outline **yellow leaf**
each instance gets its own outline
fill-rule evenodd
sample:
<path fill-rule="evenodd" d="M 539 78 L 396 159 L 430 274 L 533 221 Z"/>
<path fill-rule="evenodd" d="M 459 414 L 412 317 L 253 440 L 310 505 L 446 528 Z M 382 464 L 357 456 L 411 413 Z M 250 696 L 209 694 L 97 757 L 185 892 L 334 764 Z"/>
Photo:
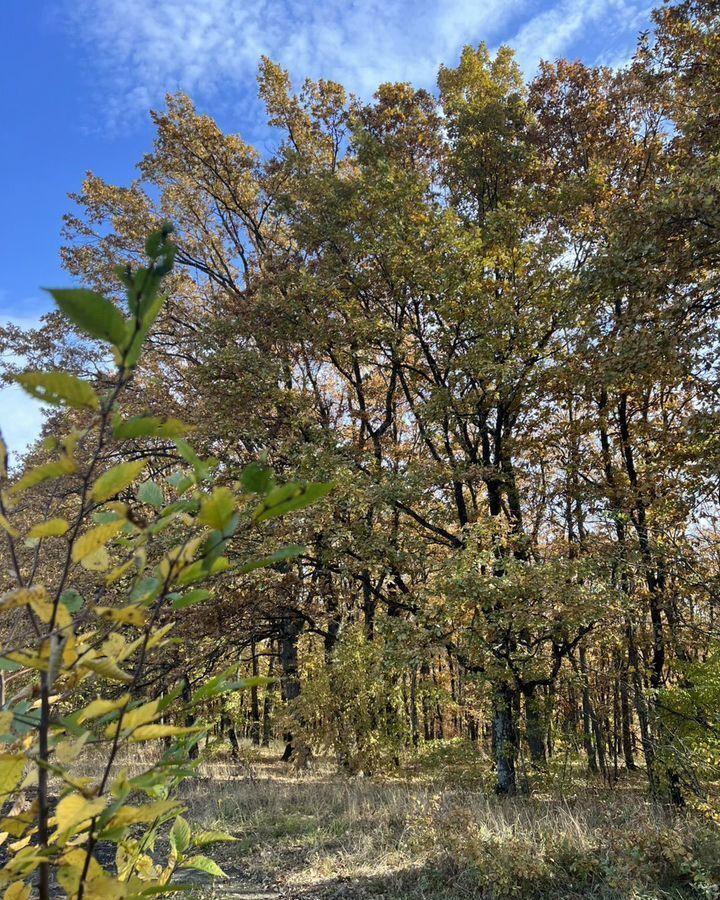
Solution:
<path fill-rule="evenodd" d="M 31 894 L 32 889 L 30 885 L 20 882 L 13 882 L 7 889 L 4 894 L 4 900 L 28 900 Z"/>
<path fill-rule="evenodd" d="M 159 563 L 158 568 L 159 572 L 165 581 L 171 572 L 175 575 L 191 562 L 195 556 L 197 551 L 207 538 L 201 535 L 193 539 L 171 549 L 163 560 Z"/>
<path fill-rule="evenodd" d="M 47 859 L 47 856 L 43 855 L 36 846 L 30 846 L 22 849 L 9 861 L 5 865 L 4 869 L 0 871 L 13 876 L 27 877 L 39 866 L 42 861 Z"/>
<path fill-rule="evenodd" d="M 90 736 L 90 732 L 87 732 L 74 740 L 65 739 L 59 742 L 54 748 L 56 760 L 63 766 L 67 766 L 76 760 Z"/>
<path fill-rule="evenodd" d="M 88 571 L 102 572 L 107 570 L 110 565 L 110 558 L 106 548 L 103 546 L 98 548 L 92 553 L 82 559 L 80 564 Z"/>
<path fill-rule="evenodd" d="M 120 531 L 127 520 L 121 518 L 111 522 L 102 524 L 92 529 L 81 536 L 75 543 L 73 547 L 72 556 L 74 562 L 80 562 L 95 553 L 98 549 L 102 547 Z"/>
<path fill-rule="evenodd" d="M 129 738 L 131 742 L 137 742 L 187 734 L 200 732 L 204 730 L 203 726 L 195 727 L 188 727 L 157 724 L 158 725 L 146 725 L 136 728 Z"/>
<path fill-rule="evenodd" d="M 10 731 L 13 720 L 13 713 L 10 711 L 4 711 L 0 713 L 0 735 L 7 735 Z"/>
<path fill-rule="evenodd" d="M 85 882 L 84 897 L 88 900 L 124 900 L 127 896 L 129 885 L 105 874 L 91 878 Z"/>
<path fill-rule="evenodd" d="M 23 387 L 25 391 L 43 401 L 55 405 L 62 405 L 77 409 L 87 409 L 98 410 L 100 405 L 98 397 L 88 383 L 68 373 L 60 371 L 50 372 L 27 372 L 16 376 L 15 380 Z"/>
<path fill-rule="evenodd" d="M 81 713 L 78 720 L 81 723 L 88 720 L 98 718 L 123 707 L 130 701 L 131 697 L 129 692 L 114 700 L 106 700 L 99 698 L 91 702 Z"/>
<path fill-rule="evenodd" d="M 105 656 L 110 657 L 118 661 L 125 659 L 129 655 L 128 650 L 128 646 L 123 636 L 117 632 L 112 632 L 102 644 L 100 648 L 101 654 Z M 138 640 L 142 641 L 143 637 Z"/>
<path fill-rule="evenodd" d="M 21 778 L 24 770 L 26 761 L 24 756 L 20 756 L 7 754 L 0 754 L 0 802 L 5 800 L 14 790 Z"/>
<path fill-rule="evenodd" d="M 17 493 L 42 483 L 50 479 L 61 477 L 75 472 L 77 467 L 74 459 L 68 456 L 62 456 L 60 459 L 46 463 L 27 472 L 11 489 L 13 493 Z"/>
<path fill-rule="evenodd" d="M 35 823 L 39 808 L 39 802 L 36 798 L 28 809 L 16 816 L 11 816 L 3 818 L 0 822 L 0 831 L 15 837 L 21 837 Z"/>
<path fill-rule="evenodd" d="M 138 460 L 119 464 L 102 474 L 93 485 L 90 494 L 91 499 L 101 503 L 115 496 L 131 484 L 140 474 L 147 465 L 146 460 Z"/>
<path fill-rule="evenodd" d="M 16 841 L 7 845 L 11 852 L 16 853 L 25 847 L 29 844 L 33 834 L 29 834 L 20 840 Z"/>
<path fill-rule="evenodd" d="M 148 650 L 154 647 L 174 628 L 175 622 L 171 622 L 166 625 L 152 633 L 152 634 L 148 640 L 146 646 Z"/>
<path fill-rule="evenodd" d="M 123 728 L 131 729 L 152 722 L 159 714 L 160 699 L 146 703 L 129 711 L 124 716 L 122 722 Z"/>
<path fill-rule="evenodd" d="M 92 800 L 88 800 L 79 794 L 71 794 L 61 799 L 57 806 L 55 818 L 57 833 L 64 833 L 71 830 L 76 830 L 79 826 L 100 814 L 106 808 L 106 801 L 103 797 Z"/>
<path fill-rule="evenodd" d="M 34 598 L 29 604 L 38 617 L 43 623 L 47 624 L 49 623 L 53 613 L 53 604 L 47 600 L 38 598 Z"/>
<path fill-rule="evenodd" d="M 38 769 L 34 767 L 29 769 L 17 790 L 23 791 L 29 789 L 33 789 L 37 788 L 38 782 Z"/>
<path fill-rule="evenodd" d="M 62 658 L 63 665 L 68 669 L 72 667 L 78 659 L 77 648 L 77 642 L 74 635 L 70 635 L 64 646 Z"/>
<path fill-rule="evenodd" d="M 84 796 L 92 796 L 97 792 L 98 784 L 97 780 L 90 777 L 82 777 L 73 775 L 66 770 L 62 776 L 63 780 L 67 786 L 77 791 Z"/>
<path fill-rule="evenodd" d="M 12 525 L 9 521 L 4 515 L 0 514 L 0 526 L 6 533 L 12 537 L 18 537 L 19 533 Z"/>
<path fill-rule="evenodd" d="M 128 768 L 123 768 L 113 782 L 110 788 L 110 792 L 113 797 L 117 799 L 121 797 L 120 795 L 127 796 L 131 789 L 129 783 Z"/>
<path fill-rule="evenodd" d="M 133 680 L 132 676 L 120 669 L 115 662 L 115 661 L 107 657 L 97 657 L 95 658 L 86 658 L 80 661 L 81 666 L 109 679 L 123 683 L 129 683 Z"/>
<path fill-rule="evenodd" d="M 37 539 L 62 536 L 69 530 L 69 525 L 67 521 L 61 518 L 53 518 L 34 525 L 30 530 L 27 536 L 30 539 Z"/>
<path fill-rule="evenodd" d="M 13 651 L 6 654 L 7 658 L 18 663 L 23 667 L 36 669 L 40 671 L 48 671 L 47 643 L 41 649 L 41 653 L 37 654 L 30 650 L 25 650 Z"/>
<path fill-rule="evenodd" d="M 124 576 L 128 571 L 132 569 L 135 560 L 132 557 L 131 559 L 117 567 L 107 574 L 105 578 L 105 583 L 109 586 Z"/>
<path fill-rule="evenodd" d="M 0 608 L 4 610 L 25 606 L 37 601 L 41 603 L 47 601 L 47 593 L 44 587 L 40 586 L 29 588 L 21 588 L 10 591 L 4 594 L 0 598 Z"/>
<path fill-rule="evenodd" d="M 40 620 L 45 624 L 49 624 L 53 616 L 54 607 L 53 603 L 41 598 L 35 598 L 30 600 L 29 604 Z M 58 603 L 55 613 L 55 627 L 62 628 L 66 627 L 72 623 L 72 617 L 68 609 L 62 604 Z"/>
<path fill-rule="evenodd" d="M 94 613 L 100 617 L 124 624 L 129 624 L 137 627 L 141 627 L 145 625 L 147 618 L 147 611 L 138 605 L 134 604 L 122 608 L 102 607 L 104 606 L 95 607 Z"/>
<path fill-rule="evenodd" d="M 86 864 L 86 850 L 72 849 L 63 855 L 57 875 L 58 882 L 69 897 L 73 897 L 77 892 L 80 880 Z M 91 880 L 103 875 L 104 871 L 95 858 L 91 856 L 87 868 L 86 880 Z"/>
<path fill-rule="evenodd" d="M 179 809 L 179 805 L 176 801 L 160 800 L 141 807 L 124 806 L 119 809 L 106 825 L 107 830 L 132 824 L 151 823 L 157 819 Z"/>

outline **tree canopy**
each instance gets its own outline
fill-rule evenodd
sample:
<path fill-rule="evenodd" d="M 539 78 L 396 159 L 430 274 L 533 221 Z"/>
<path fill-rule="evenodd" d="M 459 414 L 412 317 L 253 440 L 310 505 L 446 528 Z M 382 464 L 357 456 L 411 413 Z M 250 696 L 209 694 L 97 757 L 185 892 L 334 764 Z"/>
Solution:
<path fill-rule="evenodd" d="M 189 423 L 199 456 L 215 458 L 219 490 L 262 459 L 283 479 L 334 485 L 325 502 L 305 518 L 279 521 L 271 534 L 253 537 L 259 557 L 277 540 L 303 548 L 292 562 L 278 557 L 251 582 L 230 570 L 198 612 L 180 623 L 187 643 L 164 663 L 190 683 L 231 662 L 281 678 L 282 711 L 273 687 L 255 689 L 244 713 L 253 739 L 260 740 L 263 703 L 269 729 L 286 736 L 288 760 L 331 748 L 348 769 L 370 771 L 392 766 L 418 743 L 461 735 L 479 743 L 493 758 L 497 791 L 514 793 L 563 746 L 582 755 L 588 768 L 611 782 L 622 768 L 645 767 L 651 792 L 679 803 L 704 802 L 703 784 L 718 761 L 718 503 L 720 450 L 718 393 L 720 41 L 716 3 L 685 0 L 658 9 L 631 62 L 616 70 L 557 59 L 526 83 L 510 48 L 465 47 L 457 65 L 440 68 L 437 94 L 403 84 L 383 84 L 367 103 L 331 81 L 306 81 L 298 90 L 282 67 L 263 58 L 257 83 L 276 142 L 267 153 L 222 130 L 185 95 L 173 94 L 154 116 L 155 140 L 132 185 L 118 188 L 89 173 L 65 222 L 63 259 L 68 272 L 96 291 L 117 283 L 117 269 L 138 264 L 146 235 L 167 219 L 176 225 L 176 267 L 167 277 L 167 296 L 125 399 L 129 412 Z M 108 375 L 106 352 L 74 331 L 61 306 L 36 333 L 2 332 L 33 369 L 41 358 L 104 385 Z M 126 433 L 146 478 L 157 479 L 178 464 L 173 436 L 159 420 L 156 433 Z M 98 319 L 98 339 L 115 326 L 110 309 Z M 83 410 L 61 412 L 62 418 L 83 420 Z"/>

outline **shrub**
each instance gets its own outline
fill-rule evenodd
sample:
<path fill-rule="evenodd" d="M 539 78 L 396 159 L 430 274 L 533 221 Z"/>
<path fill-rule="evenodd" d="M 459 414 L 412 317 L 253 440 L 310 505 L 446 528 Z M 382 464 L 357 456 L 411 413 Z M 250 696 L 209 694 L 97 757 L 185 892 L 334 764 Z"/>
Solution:
<path fill-rule="evenodd" d="M 124 417 L 120 403 L 137 365 L 145 339 L 165 301 L 159 289 L 176 255 L 168 226 L 147 239 L 148 267 L 118 271 L 126 290 L 127 310 L 86 289 L 52 291 L 56 304 L 82 333 L 109 346 L 116 372 L 99 387 L 64 371 L 24 373 L 18 380 L 29 393 L 66 411 L 58 420 L 75 426 L 66 435 L 46 441 L 47 460 L 13 479 L 8 471 L 6 446 L 0 442 L 0 528 L 5 532 L 10 583 L 0 599 L 2 685 L 0 792 L 6 807 L 0 830 L 6 858 L 0 876 L 10 900 L 27 900 L 35 878 L 41 900 L 49 898 L 54 880 L 69 897 L 110 900 L 168 893 L 178 868 L 223 875 L 204 848 L 230 835 L 191 830 L 172 791 L 195 771 L 188 754 L 204 728 L 192 720 L 196 706 L 248 685 L 230 669 L 213 676 L 190 694 L 183 683 L 153 691 L 148 675 L 152 655 L 172 644 L 176 612 L 208 600 L 211 588 L 200 585 L 224 572 L 245 573 L 299 553 L 301 548 L 284 548 L 269 557 L 233 565 L 225 554 L 229 541 L 254 524 L 306 505 L 327 490 L 326 485 L 274 485 L 271 474 L 257 463 L 245 471 L 238 491 L 213 484 L 214 463 L 200 458 L 185 441 L 183 423 L 153 415 Z M 149 461 L 130 449 L 137 440 L 173 442 L 182 467 L 161 483 L 144 480 Z M 155 747 L 138 773 L 118 768 L 119 751 L 141 745 Z M 156 852 L 159 833 L 167 834 L 169 850 L 162 856 Z M 83 775 L 82 761 L 91 758 L 94 776 Z M 101 863 L 111 850 L 114 873 Z"/>

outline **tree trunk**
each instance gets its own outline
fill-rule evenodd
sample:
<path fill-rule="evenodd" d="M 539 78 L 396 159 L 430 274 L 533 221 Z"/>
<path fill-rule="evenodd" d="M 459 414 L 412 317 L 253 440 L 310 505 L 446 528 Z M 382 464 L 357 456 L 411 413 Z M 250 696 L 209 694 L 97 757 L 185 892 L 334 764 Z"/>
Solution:
<path fill-rule="evenodd" d="M 280 641 L 281 685 L 283 700 L 287 703 L 292 703 L 300 694 L 300 686 L 298 674 L 298 639 L 303 627 L 302 619 L 295 615 L 288 615 L 281 623 Z M 284 736 L 286 746 L 281 760 L 286 762 L 291 759 L 296 750 L 293 733 L 289 730 Z"/>
<path fill-rule="evenodd" d="M 634 628 L 629 620 L 626 624 L 626 636 L 628 644 L 629 662 L 633 680 L 635 704 L 640 730 L 642 751 L 645 759 L 646 769 L 650 792 L 652 796 L 657 796 L 658 788 L 655 770 L 655 752 L 650 727 L 650 714 L 643 684 L 640 659 L 635 639 Z"/>
<path fill-rule="evenodd" d="M 372 594 L 370 586 L 370 574 L 366 571 L 362 576 L 363 615 L 365 635 L 368 641 L 374 640 L 375 628 L 376 601 Z"/>
<path fill-rule="evenodd" d="M 181 695 L 184 702 L 189 705 L 191 698 L 191 688 L 189 680 L 186 674 L 183 683 L 182 693 Z M 193 727 L 196 723 L 195 716 L 191 709 L 188 709 L 185 719 L 185 727 Z M 190 748 L 188 755 L 190 759 L 195 759 L 199 756 L 199 751 L 197 743 L 193 743 Z"/>
<path fill-rule="evenodd" d="M 516 689 L 507 684 L 503 684 L 497 688 L 496 696 L 494 700 L 493 723 L 492 735 L 493 739 L 493 750 L 496 766 L 496 792 L 503 795 L 513 795 L 516 791 L 516 778 L 517 736 L 514 719 L 514 709 L 516 694 Z"/>
<path fill-rule="evenodd" d="M 266 686 L 263 703 L 262 734 L 262 747 L 269 747 L 272 734 L 272 719 L 273 697 L 275 690 L 275 684 L 272 683 Z M 268 670 L 268 677 L 272 677 L 274 672 L 275 664 L 275 645 L 273 640 L 270 644 L 270 656 Z"/>
<path fill-rule="evenodd" d="M 589 770 L 593 773 L 597 773 L 598 769 L 597 758 L 593 741 L 592 729 L 593 713 L 589 690 L 589 686 L 587 674 L 587 664 L 584 648 L 580 648 L 580 666 L 582 682 L 582 706 L 583 728 L 583 741 L 588 761 Z"/>
<path fill-rule="evenodd" d="M 627 770 L 633 770 L 637 768 L 634 759 L 632 732 L 632 710 L 629 702 L 628 679 L 629 675 L 627 665 L 623 665 L 620 670 L 619 680 L 620 694 L 621 738 L 624 759 Z"/>
<path fill-rule="evenodd" d="M 526 723 L 526 738 L 532 764 L 537 768 L 543 768 L 547 762 L 547 750 L 545 740 L 546 733 L 544 712 L 542 706 L 542 701 L 537 696 L 536 685 L 524 686 L 522 690 L 524 700 Z"/>
<path fill-rule="evenodd" d="M 417 706 L 417 667 L 413 666 L 410 676 L 409 705 L 409 712 L 410 720 L 412 745 L 417 746 L 419 742 L 419 732 Z"/>
<path fill-rule="evenodd" d="M 251 720 L 250 737 L 253 745 L 259 746 L 260 742 L 260 713 L 258 688 L 255 683 L 251 688 Z M 251 669 L 253 679 L 257 679 L 259 675 L 258 659 L 255 638 L 252 638 L 251 645 Z"/>

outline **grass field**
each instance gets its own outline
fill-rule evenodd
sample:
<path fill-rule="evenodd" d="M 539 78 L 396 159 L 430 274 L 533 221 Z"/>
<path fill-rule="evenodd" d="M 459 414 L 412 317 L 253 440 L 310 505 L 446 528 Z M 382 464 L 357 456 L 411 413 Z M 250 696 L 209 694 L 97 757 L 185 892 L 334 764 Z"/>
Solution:
<path fill-rule="evenodd" d="M 444 763 L 419 764 L 402 779 L 343 778 L 328 762 L 315 761 L 306 772 L 294 772 L 279 762 L 278 748 L 261 752 L 248 749 L 242 763 L 214 762 L 203 765 L 202 777 L 184 788 L 189 818 L 206 826 L 220 827 L 238 837 L 237 843 L 219 845 L 212 854 L 228 873 L 228 879 L 207 888 L 204 894 L 240 898 L 319 898 L 369 898 L 445 900 L 452 898 L 659 898 L 720 897 L 720 834 L 715 826 L 690 813 L 675 815 L 648 802 L 639 779 L 612 790 L 563 777 L 528 796 L 501 801 L 488 790 L 483 777 L 473 778 L 468 748 L 443 749 Z"/>

